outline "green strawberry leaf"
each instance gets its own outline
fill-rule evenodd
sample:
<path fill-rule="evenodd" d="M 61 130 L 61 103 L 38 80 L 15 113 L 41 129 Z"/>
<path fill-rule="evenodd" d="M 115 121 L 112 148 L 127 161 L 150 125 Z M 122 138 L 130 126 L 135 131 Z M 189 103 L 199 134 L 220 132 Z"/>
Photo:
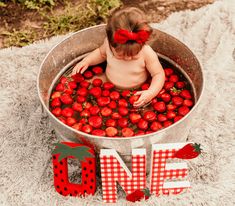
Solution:
<path fill-rule="evenodd" d="M 151 195 L 149 188 L 146 188 L 142 190 L 144 193 L 146 197 L 150 197 Z"/>

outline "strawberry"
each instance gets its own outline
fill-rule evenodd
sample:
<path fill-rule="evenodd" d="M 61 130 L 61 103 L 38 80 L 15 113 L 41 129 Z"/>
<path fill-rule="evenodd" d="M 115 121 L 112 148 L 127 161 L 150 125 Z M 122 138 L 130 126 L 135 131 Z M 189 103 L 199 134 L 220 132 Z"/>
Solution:
<path fill-rule="evenodd" d="M 101 88 L 99 87 L 94 87 L 90 89 L 89 93 L 92 95 L 97 98 L 101 96 L 102 92 Z"/>
<path fill-rule="evenodd" d="M 83 87 L 79 88 L 77 91 L 77 95 L 81 96 L 85 96 L 83 97 L 87 96 L 88 92 L 87 88 Z"/>
<path fill-rule="evenodd" d="M 177 106 L 172 104 L 168 104 L 167 106 L 167 110 L 170 111 L 174 110 L 178 107 Z"/>
<path fill-rule="evenodd" d="M 163 93 L 161 96 L 162 100 L 167 103 L 168 102 L 171 100 L 171 95 L 167 93 Z"/>
<path fill-rule="evenodd" d="M 94 76 L 93 75 L 92 71 L 88 71 L 90 70 L 86 71 L 85 71 L 83 75 L 86 79 L 90 79 Z"/>
<path fill-rule="evenodd" d="M 127 127 L 128 123 L 128 119 L 126 118 L 121 118 L 119 119 L 118 120 L 118 126 L 123 127 L 121 128 Z"/>
<path fill-rule="evenodd" d="M 122 135 L 125 137 L 129 137 L 134 136 L 134 131 L 131 129 L 127 127 L 125 128 L 124 128 L 120 131 L 122 131 Z"/>
<path fill-rule="evenodd" d="M 172 98 L 172 103 L 177 106 L 181 106 L 183 103 L 183 98 L 179 97 L 180 96 L 176 96 Z"/>
<path fill-rule="evenodd" d="M 171 97 L 172 96 L 178 96 L 180 94 L 181 90 L 178 90 L 174 87 L 173 86 L 170 90 Z"/>
<path fill-rule="evenodd" d="M 119 92 L 115 91 L 112 91 L 110 94 L 110 98 L 113 100 L 117 100 L 121 97 L 120 96 Z"/>
<path fill-rule="evenodd" d="M 113 137 L 117 135 L 118 134 L 118 130 L 114 127 L 107 127 L 105 131 L 107 136 L 109 137 Z"/>
<path fill-rule="evenodd" d="M 55 98 L 54 98 L 51 103 L 51 107 L 60 107 L 61 106 L 61 102 L 59 97 Z"/>
<path fill-rule="evenodd" d="M 113 84 L 110 82 L 106 82 L 103 84 L 103 88 L 109 90 L 113 88 L 114 88 L 114 84 Z"/>
<path fill-rule="evenodd" d="M 184 106 L 191 107 L 193 106 L 193 101 L 189 99 L 184 99 L 183 104 Z"/>
<path fill-rule="evenodd" d="M 90 82 L 89 82 L 85 80 L 84 80 L 80 82 L 80 86 L 86 88 L 88 88 L 90 86 Z"/>
<path fill-rule="evenodd" d="M 68 143 L 60 143 L 56 144 L 56 149 L 52 152 L 53 156 L 54 183 L 56 191 L 62 195 L 66 196 L 68 195 L 73 196 L 89 194 L 94 194 L 96 190 L 96 176 L 95 155 L 94 150 L 84 145 L 79 144 L 75 143 L 71 143 L 67 142 Z M 82 171 L 81 178 L 81 184 L 74 184 L 69 182 L 68 175 L 68 171 L 67 158 L 78 159 L 80 163 Z"/>
<path fill-rule="evenodd" d="M 184 147 L 180 149 L 176 152 L 174 157 L 176 158 L 183 159 L 191 159 L 195 158 L 200 154 L 202 149 L 200 148 L 200 144 L 194 143 L 195 144 L 191 143 L 189 143 L 184 146 Z"/>
<path fill-rule="evenodd" d="M 97 75 L 104 73 L 103 72 L 103 71 L 102 67 L 98 66 L 96 66 L 92 68 L 93 73 Z"/>
<path fill-rule="evenodd" d="M 119 99 L 118 102 L 118 106 L 121 107 L 128 107 L 128 102 L 124 99 Z"/>
<path fill-rule="evenodd" d="M 141 115 L 138 113 L 131 113 L 129 116 L 130 120 L 133 124 L 137 123 L 141 118 Z"/>
<path fill-rule="evenodd" d="M 156 114 L 152 111 L 146 111 L 143 116 L 143 120 L 144 119 L 149 122 L 151 122 L 155 120 L 156 120 Z"/>
<path fill-rule="evenodd" d="M 113 114 L 112 112 L 112 116 L 111 114 L 112 119 L 118 119 L 122 118 L 120 114 L 118 112 L 114 112 Z"/>
<path fill-rule="evenodd" d="M 88 133 L 88 134 L 92 132 L 93 129 L 91 125 L 87 124 L 83 126 L 81 130 L 83 132 Z"/>
<path fill-rule="evenodd" d="M 170 91 L 170 89 L 174 87 L 174 82 L 165 82 L 164 84 L 164 88 L 166 91 Z"/>
<path fill-rule="evenodd" d="M 183 106 L 178 109 L 178 114 L 184 116 L 191 110 L 186 106 Z"/>
<path fill-rule="evenodd" d="M 162 129 L 163 126 L 162 126 L 160 122 L 157 122 L 156 121 L 152 122 L 152 124 L 150 125 L 150 129 L 153 131 L 157 131 L 161 129 Z"/>
<path fill-rule="evenodd" d="M 110 102 L 110 98 L 108 97 L 101 97 L 97 98 L 97 104 L 102 107 L 108 105 Z"/>
<path fill-rule="evenodd" d="M 157 96 L 157 98 L 161 98 L 162 94 L 163 94 L 167 91 L 164 89 L 165 88 L 161 89 Z"/>
<path fill-rule="evenodd" d="M 80 73 L 76 73 L 76 74 L 71 76 L 73 80 L 77 83 L 79 83 L 83 81 L 84 79 L 84 78 Z"/>
<path fill-rule="evenodd" d="M 63 109 L 61 113 L 63 115 L 61 116 L 68 117 L 72 117 L 74 113 L 73 109 L 68 107 L 67 107 Z"/>
<path fill-rule="evenodd" d="M 72 99 L 71 95 L 67 94 L 64 94 L 60 96 L 60 99 L 62 103 L 67 105 L 68 104 L 72 104 L 73 103 L 73 99 Z"/>
<path fill-rule="evenodd" d="M 112 109 L 116 109 L 117 105 L 118 104 L 114 101 L 112 101 L 107 105 Z"/>
<path fill-rule="evenodd" d="M 82 103 L 86 101 L 86 97 L 82 96 L 77 96 L 77 100 L 76 98 L 77 102 Z"/>
<path fill-rule="evenodd" d="M 156 102 L 153 106 L 154 109 L 159 112 L 164 112 L 166 110 L 166 106 L 164 102 L 162 101 L 158 102 Z"/>
<path fill-rule="evenodd" d="M 102 125 L 102 118 L 99 116 L 92 116 L 90 117 L 89 117 L 88 121 L 91 126 L 95 128 L 100 128 Z"/>
<path fill-rule="evenodd" d="M 101 109 L 101 112 L 102 116 L 107 117 L 111 115 L 112 114 L 112 110 L 108 107 L 105 107 Z"/>
<path fill-rule="evenodd" d="M 106 136 L 106 134 L 104 130 L 98 129 L 96 129 L 91 132 L 92 135 L 101 136 Z"/>
<path fill-rule="evenodd" d="M 131 202 L 141 201 L 143 199 L 147 200 L 151 196 L 150 192 L 148 188 L 142 190 L 138 189 L 136 190 L 130 194 L 129 193 L 126 197 L 126 201 L 127 200 Z"/>
<path fill-rule="evenodd" d="M 166 114 L 167 118 L 170 119 L 174 119 L 175 118 L 177 114 L 173 111 L 168 111 Z"/>
<path fill-rule="evenodd" d="M 92 106 L 93 105 L 89 102 L 84 102 L 83 104 L 83 108 L 86 109 L 90 109 Z"/>
<path fill-rule="evenodd" d="M 163 125 L 165 128 L 173 124 L 171 121 L 167 120 L 168 121 L 163 122 Z"/>
<path fill-rule="evenodd" d="M 179 82 L 176 82 L 176 87 L 179 89 L 183 89 L 185 86 L 185 82 L 181 81 L 177 81 Z"/>
<path fill-rule="evenodd" d="M 57 98 L 61 96 L 61 92 L 55 91 L 57 92 L 53 92 L 51 96 L 51 99 Z"/>
<path fill-rule="evenodd" d="M 181 115 L 177 116 L 174 118 L 174 122 L 176 122 L 183 118 L 183 116 L 179 116 Z"/>
<path fill-rule="evenodd" d="M 67 79 L 65 76 L 62 76 L 60 79 L 60 83 L 64 85 L 66 83 L 67 83 L 68 80 Z"/>
<path fill-rule="evenodd" d="M 166 76 L 169 76 L 173 74 L 174 73 L 173 69 L 169 68 L 165 68 L 164 71 Z"/>
<path fill-rule="evenodd" d="M 142 130 L 138 130 L 135 134 L 135 136 L 145 135 L 144 134 L 146 133 Z"/>
<path fill-rule="evenodd" d="M 79 131 L 82 129 L 83 124 L 79 122 L 80 123 L 76 123 L 71 127 Z"/>
<path fill-rule="evenodd" d="M 55 89 L 56 91 L 60 91 L 63 92 L 65 88 L 63 84 L 61 83 L 57 84 L 57 85 Z"/>
<path fill-rule="evenodd" d="M 118 110 L 119 114 L 123 116 L 126 116 L 128 113 L 128 109 L 125 107 L 119 107 Z"/>
<path fill-rule="evenodd" d="M 170 82 L 174 82 L 175 83 L 179 81 L 179 79 L 178 75 L 174 74 L 170 76 L 169 79 Z"/>
<path fill-rule="evenodd" d="M 146 120 L 142 119 L 140 119 L 138 123 L 138 128 L 144 130 L 146 130 L 148 127 L 148 122 Z"/>
<path fill-rule="evenodd" d="M 72 81 L 68 83 L 69 88 L 73 89 L 77 88 L 77 85 L 75 81 Z"/>
<path fill-rule="evenodd" d="M 124 91 L 123 90 L 121 94 L 124 98 L 127 97 L 131 96 L 131 94 L 130 90 L 125 90 Z"/>
<path fill-rule="evenodd" d="M 84 109 L 80 114 L 81 117 L 90 117 L 90 111 L 88 109 Z"/>
<path fill-rule="evenodd" d="M 76 122 L 76 119 L 72 117 L 68 117 L 66 120 L 66 124 L 69 126 L 73 126 Z"/>
<path fill-rule="evenodd" d="M 89 108 L 90 114 L 93 115 L 98 115 L 99 111 L 100 113 L 100 108 L 97 106 L 93 106 Z"/>
<path fill-rule="evenodd" d="M 72 108 L 74 111 L 81 112 L 83 109 L 82 104 L 77 102 L 74 102 L 72 106 Z"/>
<path fill-rule="evenodd" d="M 69 88 L 65 88 L 64 93 L 67 94 L 71 94 L 69 95 L 73 94 L 73 92 L 74 90 L 68 87 Z"/>
<path fill-rule="evenodd" d="M 112 119 L 108 119 L 108 121 L 107 119 L 105 123 L 106 127 L 116 127 L 117 125 L 117 124 L 116 120 Z"/>
<path fill-rule="evenodd" d="M 158 114 L 157 117 L 157 118 L 159 122 L 163 122 L 167 120 L 167 119 L 166 115 L 162 114 Z"/>
<path fill-rule="evenodd" d="M 61 115 L 62 111 L 63 110 L 59 107 L 57 107 L 53 109 L 52 112 L 55 116 L 59 117 Z"/>
<path fill-rule="evenodd" d="M 129 103 L 133 105 L 135 101 L 136 102 L 139 98 L 141 96 L 137 95 L 134 95 L 129 98 Z"/>
<path fill-rule="evenodd" d="M 148 89 L 150 85 L 148 83 L 144 83 L 141 87 L 142 90 L 148 90 Z"/>
<path fill-rule="evenodd" d="M 62 117 L 58 117 L 59 120 L 65 124 L 66 124 L 66 120 Z"/>
<path fill-rule="evenodd" d="M 190 90 L 185 90 L 187 89 L 183 90 L 182 90 L 180 94 L 180 96 L 186 99 L 192 99 L 192 96 L 190 92 L 188 91 Z"/>
<path fill-rule="evenodd" d="M 92 82 L 93 86 L 98 87 L 100 87 L 103 83 L 104 82 L 100 79 L 98 78 L 95 78 L 95 80 L 94 78 Z"/>
<path fill-rule="evenodd" d="M 110 95 L 110 91 L 108 90 L 103 90 L 102 92 L 102 96 L 107 97 Z"/>

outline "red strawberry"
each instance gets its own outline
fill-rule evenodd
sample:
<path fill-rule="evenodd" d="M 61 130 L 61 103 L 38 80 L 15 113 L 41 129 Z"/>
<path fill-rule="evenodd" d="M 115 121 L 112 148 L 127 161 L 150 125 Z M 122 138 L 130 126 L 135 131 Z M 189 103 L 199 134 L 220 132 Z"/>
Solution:
<path fill-rule="evenodd" d="M 125 107 L 119 107 L 118 110 L 119 114 L 123 116 L 126 116 L 128 113 L 128 109 Z"/>
<path fill-rule="evenodd" d="M 87 124 L 83 126 L 81 130 L 82 131 L 89 134 L 90 133 L 91 133 L 93 128 L 92 127 L 91 125 Z"/>
<path fill-rule="evenodd" d="M 108 105 L 111 109 L 115 109 L 117 107 L 117 103 L 115 101 L 111 101 Z"/>
<path fill-rule="evenodd" d="M 86 97 L 82 96 L 77 96 L 77 102 L 82 103 L 86 101 Z"/>
<path fill-rule="evenodd" d="M 94 73 L 94 74 L 98 75 L 103 73 L 103 71 L 102 67 L 98 66 L 96 66 L 92 68 L 92 70 Z"/>
<path fill-rule="evenodd" d="M 167 91 L 164 89 L 165 88 L 161 89 L 162 90 L 158 93 L 157 98 L 161 98 L 161 95 L 165 93 Z"/>
<path fill-rule="evenodd" d="M 133 105 L 135 101 L 136 102 L 139 98 L 141 96 L 137 95 L 134 95 L 129 98 L 129 103 Z"/>
<path fill-rule="evenodd" d="M 128 97 L 132 94 L 131 93 L 129 90 L 126 90 L 122 91 L 121 95 L 124 97 Z"/>
<path fill-rule="evenodd" d="M 84 80 L 80 82 L 80 86 L 86 88 L 88 88 L 90 86 L 90 82 L 89 82 L 85 80 Z"/>
<path fill-rule="evenodd" d="M 142 90 L 148 90 L 148 89 L 150 85 L 148 83 L 144 83 L 141 87 Z"/>
<path fill-rule="evenodd" d="M 80 114 L 81 117 L 89 117 L 90 115 L 90 113 L 88 109 L 84 109 Z"/>
<path fill-rule="evenodd" d="M 179 78 L 178 75 L 174 74 L 170 76 L 169 79 L 170 82 L 174 82 L 174 83 L 178 82 Z"/>
<path fill-rule="evenodd" d="M 92 106 L 93 105 L 89 102 L 84 102 L 83 104 L 83 108 L 86 109 L 90 109 Z"/>
<path fill-rule="evenodd" d="M 76 123 L 71 127 L 79 131 L 82 129 L 83 124 L 79 122 L 80 123 Z"/>
<path fill-rule="evenodd" d="M 108 97 L 101 97 L 97 98 L 97 104 L 102 107 L 108 105 L 110 102 L 110 98 Z"/>
<path fill-rule="evenodd" d="M 131 129 L 127 127 L 125 128 L 123 128 L 122 131 L 122 135 L 125 137 L 129 137 L 134 136 L 134 131 Z"/>
<path fill-rule="evenodd" d="M 174 87 L 170 89 L 170 92 L 171 96 L 178 96 L 180 94 L 181 90 L 178 90 Z"/>
<path fill-rule="evenodd" d="M 128 102 L 124 99 L 119 99 L 118 102 L 118 106 L 121 107 L 128 107 Z"/>
<path fill-rule="evenodd" d="M 101 136 L 105 136 L 106 134 L 104 130 L 98 129 L 96 129 L 91 132 L 92 135 Z"/>
<path fill-rule="evenodd" d="M 174 118 L 174 122 L 176 122 L 183 118 L 183 116 L 177 116 Z"/>
<path fill-rule="evenodd" d="M 140 119 L 138 123 L 138 128 L 143 129 L 141 130 L 146 130 L 148 127 L 148 122 L 146 120 L 142 119 Z"/>
<path fill-rule="evenodd" d="M 174 119 L 176 117 L 176 113 L 173 111 L 168 111 L 166 115 L 168 119 Z"/>
<path fill-rule="evenodd" d="M 165 68 L 164 71 L 166 76 L 169 76 L 173 74 L 174 73 L 173 69 L 169 68 Z"/>
<path fill-rule="evenodd" d="M 170 91 L 170 89 L 174 87 L 174 82 L 165 82 L 164 84 L 164 88 L 166 91 Z"/>
<path fill-rule="evenodd" d="M 131 202 L 141 201 L 143 199 L 147 200 L 151 195 L 149 189 L 147 188 L 142 190 L 137 189 L 139 190 L 136 190 L 130 194 L 129 193 L 126 197 L 126 201 L 127 200 Z"/>
<path fill-rule="evenodd" d="M 115 91 L 112 91 L 110 94 L 110 98 L 113 100 L 118 100 L 120 96 L 119 92 Z"/>
<path fill-rule="evenodd" d="M 72 117 L 68 117 L 66 120 L 66 124 L 69 126 L 73 126 L 76 122 L 76 119 Z"/>
<path fill-rule="evenodd" d="M 87 88 L 83 87 L 79 88 L 77 91 L 77 95 L 83 96 L 87 96 L 88 92 Z"/>
<path fill-rule="evenodd" d="M 138 113 L 131 113 L 129 116 L 130 120 L 133 124 L 137 123 L 141 118 L 141 115 Z"/>
<path fill-rule="evenodd" d="M 178 114 L 184 116 L 191 110 L 186 106 L 183 106 L 178 109 Z"/>
<path fill-rule="evenodd" d="M 166 106 L 164 102 L 162 101 L 158 102 L 156 102 L 153 106 L 154 109 L 159 112 L 164 112 L 166 110 Z"/>
<path fill-rule="evenodd" d="M 52 112 L 55 116 L 59 117 L 61 115 L 62 109 L 59 107 L 57 107 L 53 109 Z"/>
<path fill-rule="evenodd" d="M 123 127 L 121 128 L 127 127 L 128 123 L 128 119 L 126 118 L 121 118 L 119 119 L 118 120 L 118 126 Z"/>
<path fill-rule="evenodd" d="M 166 115 L 162 114 L 158 114 L 157 117 L 157 118 L 159 122 L 163 122 L 167 120 L 167 119 Z"/>
<path fill-rule="evenodd" d="M 117 125 L 117 124 L 116 120 L 112 119 L 108 119 L 105 124 L 107 128 L 108 127 L 116 127 Z"/>
<path fill-rule="evenodd" d="M 73 94 L 73 89 L 72 89 L 68 87 L 69 88 L 65 88 L 64 93 L 69 94 Z"/>
<path fill-rule="evenodd" d="M 93 73 L 90 71 L 85 71 L 84 74 L 83 74 L 86 79 L 91 79 L 93 77 Z"/>
<path fill-rule="evenodd" d="M 142 130 L 138 130 L 137 134 L 136 132 L 135 135 L 136 136 L 144 135 L 146 133 Z"/>
<path fill-rule="evenodd" d="M 110 91 L 108 90 L 103 90 L 102 92 L 102 96 L 107 97 L 110 95 Z"/>
<path fill-rule="evenodd" d="M 51 103 L 52 108 L 53 107 L 57 107 L 61 106 L 61 102 L 59 97 L 55 98 L 54 98 Z"/>
<path fill-rule="evenodd" d="M 72 104 L 73 103 L 73 99 L 72 98 L 69 94 L 64 94 L 60 96 L 60 99 L 62 103 L 67 104 Z"/>
<path fill-rule="evenodd" d="M 194 143 L 195 144 L 191 143 L 186 144 L 183 148 L 182 148 L 178 150 L 175 154 L 175 158 L 184 159 L 191 159 L 195 158 L 200 154 L 202 149 L 200 148 L 200 144 Z"/>
<path fill-rule="evenodd" d="M 103 83 L 103 81 L 101 79 L 97 78 L 95 79 L 93 79 L 92 84 L 96 87 L 100 87 Z"/>
<path fill-rule="evenodd" d="M 143 116 L 144 119 L 150 122 L 154 121 L 155 119 L 156 121 L 156 114 L 152 111 L 146 111 Z"/>
<path fill-rule="evenodd" d="M 72 108 L 74 111 L 81 112 L 83 109 L 82 104 L 77 102 L 74 102 L 72 106 Z"/>
<path fill-rule="evenodd" d="M 78 83 L 82 82 L 84 79 L 84 77 L 79 73 L 76 74 L 71 76 L 74 81 Z"/>
<path fill-rule="evenodd" d="M 62 76 L 60 79 L 60 81 L 64 86 L 65 82 L 66 84 L 68 80 L 67 79 L 65 76 Z"/>
<path fill-rule="evenodd" d="M 111 82 L 106 82 L 103 84 L 103 88 L 109 90 L 115 87 L 114 86 Z"/>
<path fill-rule="evenodd" d="M 57 84 L 57 85 L 55 89 L 57 91 L 64 91 L 65 88 L 63 84 L 61 83 Z"/>
<path fill-rule="evenodd" d="M 188 91 L 190 90 L 182 90 L 180 94 L 180 96 L 186 99 L 192 99 L 192 96 L 190 92 Z"/>
<path fill-rule="evenodd" d="M 112 110 L 108 107 L 105 107 L 101 109 L 101 112 L 102 116 L 107 117 L 111 115 L 112 114 Z"/>
<path fill-rule="evenodd" d="M 180 82 L 176 82 L 176 87 L 179 89 L 181 89 L 185 87 L 185 83 L 182 81 L 178 81 Z"/>
<path fill-rule="evenodd" d="M 183 105 L 188 107 L 192 107 L 193 105 L 193 101 L 189 99 L 186 99 L 183 101 Z"/>
<path fill-rule="evenodd" d="M 57 98 L 61 96 L 61 92 L 55 91 L 57 92 L 53 92 L 51 96 L 51 99 Z"/>
<path fill-rule="evenodd" d="M 170 94 L 166 93 L 165 93 L 161 95 L 162 100 L 167 103 L 168 102 L 172 99 L 171 98 Z"/>
<path fill-rule="evenodd" d="M 58 119 L 65 124 L 66 124 L 66 121 L 63 117 L 59 117 Z"/>
<path fill-rule="evenodd" d="M 163 122 L 163 125 L 165 128 L 173 124 L 171 121 L 167 121 Z"/>
<path fill-rule="evenodd" d="M 81 118 L 83 119 L 80 119 L 79 123 L 84 124 L 88 123 L 87 122 L 87 119 L 85 118 Z"/>
<path fill-rule="evenodd" d="M 89 117 L 88 121 L 91 126 L 95 128 L 100 128 L 102 125 L 102 118 L 99 116 L 92 116 L 90 117 Z"/>
<path fill-rule="evenodd" d="M 112 112 L 112 116 L 111 114 L 112 119 L 118 119 L 122 118 L 120 114 L 118 112 L 114 112 L 113 114 Z"/>
<path fill-rule="evenodd" d="M 100 108 L 97 106 L 93 106 L 89 108 L 90 114 L 92 115 L 96 115 L 100 112 Z"/>
<path fill-rule="evenodd" d="M 170 111 L 174 110 L 178 107 L 177 106 L 172 104 L 168 104 L 167 106 L 167 110 Z"/>
<path fill-rule="evenodd" d="M 183 104 L 183 98 L 177 96 L 172 98 L 172 103 L 177 106 L 179 106 Z"/>
<path fill-rule="evenodd" d="M 162 129 L 163 126 L 162 126 L 160 122 L 158 122 L 154 121 L 154 123 L 153 121 L 150 127 L 151 130 L 153 131 L 157 131 L 161 129 Z"/>
<path fill-rule="evenodd" d="M 63 115 L 61 116 L 68 117 L 72 117 L 74 113 L 73 109 L 68 107 L 66 108 L 64 108 L 61 113 Z"/>
<path fill-rule="evenodd" d="M 78 86 L 77 85 L 75 81 L 72 81 L 68 83 L 69 88 L 74 89 Z"/>
<path fill-rule="evenodd" d="M 107 136 L 109 137 L 113 137 L 117 135 L 118 134 L 118 130 L 114 127 L 107 127 L 105 131 Z"/>
<path fill-rule="evenodd" d="M 101 96 L 102 92 L 101 88 L 99 87 L 94 87 L 90 89 L 89 93 L 92 95 L 97 98 Z"/>

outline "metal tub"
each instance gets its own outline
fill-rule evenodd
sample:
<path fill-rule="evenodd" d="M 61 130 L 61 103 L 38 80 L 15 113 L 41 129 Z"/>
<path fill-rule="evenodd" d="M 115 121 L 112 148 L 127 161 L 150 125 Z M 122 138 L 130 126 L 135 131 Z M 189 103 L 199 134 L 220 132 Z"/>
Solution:
<path fill-rule="evenodd" d="M 185 142 L 194 116 L 202 95 L 204 83 L 202 69 L 197 59 L 188 47 L 175 38 L 167 34 L 154 28 L 153 39 L 150 44 L 160 57 L 170 62 L 179 68 L 192 84 L 194 95 L 195 105 L 187 115 L 179 121 L 168 127 L 157 132 L 141 136 L 126 138 L 122 137 L 118 138 L 100 137 L 84 133 L 76 130 L 64 124 L 57 119 L 53 115 L 49 110 L 49 100 L 51 91 L 57 79 L 64 73 L 67 68 L 84 57 L 88 53 L 100 46 L 102 44 L 105 37 L 105 25 L 99 25 L 76 32 L 52 48 L 41 64 L 37 80 L 37 87 L 40 100 L 45 110 L 49 116 L 52 125 L 55 130 L 57 135 L 66 141 L 80 142 L 95 148 L 98 153 L 101 148 L 111 148 L 116 150 L 126 162 L 130 162 L 132 148 L 146 148 L 149 154 L 150 153 L 152 144 L 158 143 L 181 142 Z"/>

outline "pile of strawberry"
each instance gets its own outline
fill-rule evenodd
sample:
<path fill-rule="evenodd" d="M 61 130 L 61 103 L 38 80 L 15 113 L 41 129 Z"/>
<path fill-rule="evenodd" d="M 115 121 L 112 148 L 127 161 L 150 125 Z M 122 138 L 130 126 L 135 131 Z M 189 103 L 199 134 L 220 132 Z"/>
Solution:
<path fill-rule="evenodd" d="M 134 95 L 137 90 L 125 90 L 121 91 L 117 90 L 113 84 L 109 82 L 103 82 L 99 77 L 103 72 L 103 68 L 99 66 L 95 66 L 88 69 L 83 75 L 79 74 L 74 75 L 71 77 L 62 76 L 59 81 L 55 86 L 50 99 L 50 110 L 57 118 L 65 124 L 75 129 L 92 135 L 112 137 L 129 137 L 151 133 L 167 127 L 178 121 L 189 112 L 194 104 L 192 95 L 189 89 L 189 85 L 182 75 L 175 73 L 173 69 L 169 68 L 164 69 L 166 76 L 164 87 L 156 97 L 152 100 L 150 105 L 143 110 L 136 110 L 133 106 L 134 102 L 138 100 L 139 96 Z M 141 86 L 138 90 L 146 90 L 149 86 L 150 82 L 149 80 Z"/>

